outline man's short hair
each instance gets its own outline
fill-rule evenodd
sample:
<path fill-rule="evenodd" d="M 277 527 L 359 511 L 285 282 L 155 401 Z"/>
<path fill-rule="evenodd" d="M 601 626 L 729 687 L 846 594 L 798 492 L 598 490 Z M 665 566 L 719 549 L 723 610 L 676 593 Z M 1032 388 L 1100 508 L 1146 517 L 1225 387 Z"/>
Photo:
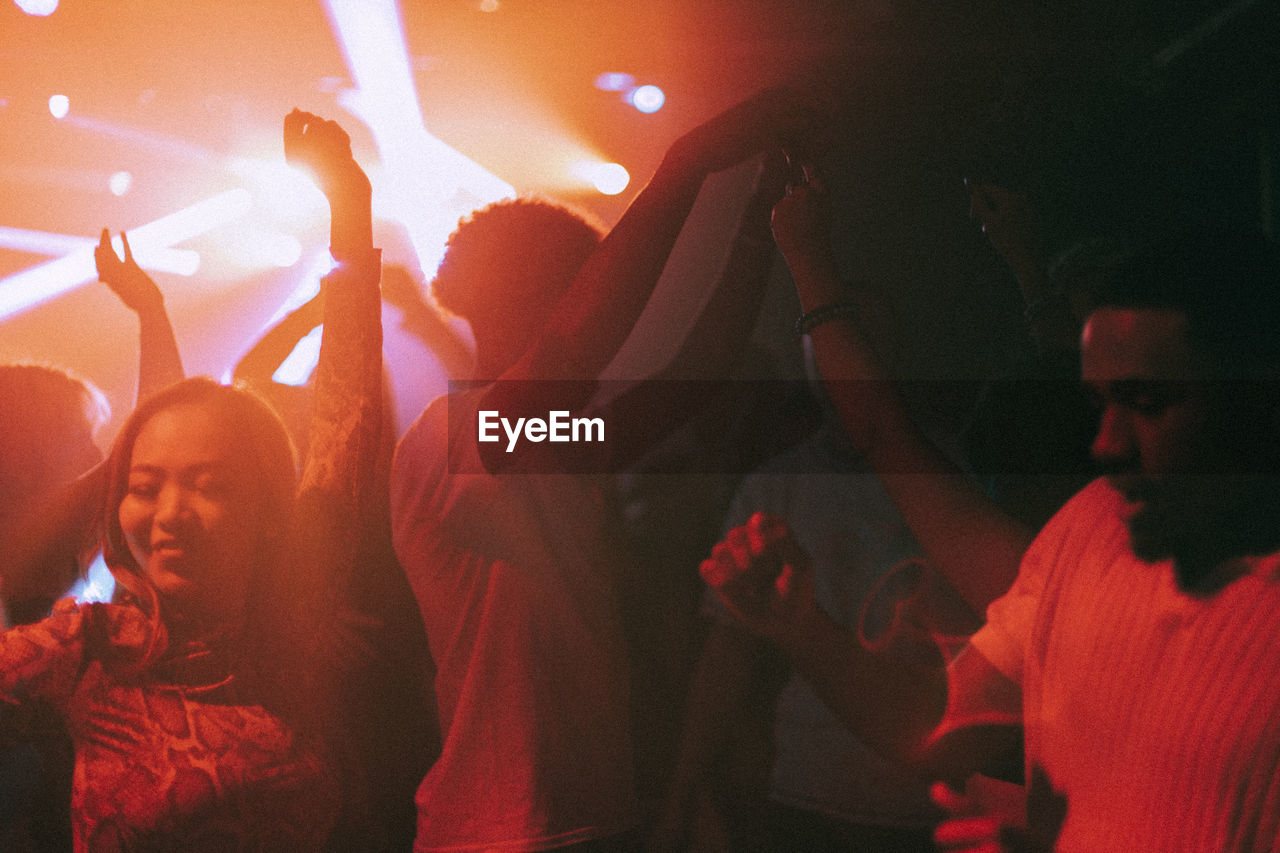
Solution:
<path fill-rule="evenodd" d="M 1130 308 L 1166 308 L 1185 314 L 1192 343 L 1200 348 L 1221 376 L 1245 379 L 1280 379 L 1280 263 L 1274 246 L 1258 233 L 1196 229 L 1180 230 L 1164 238 L 1145 242 L 1116 267 L 1094 294 L 1094 305 Z"/>
<path fill-rule="evenodd" d="M 447 241 L 445 254 L 431 286 L 432 296 L 442 308 L 474 324 L 541 315 L 561 297 L 602 239 L 605 229 L 591 215 L 562 203 L 535 195 L 494 202 L 465 217 Z"/>

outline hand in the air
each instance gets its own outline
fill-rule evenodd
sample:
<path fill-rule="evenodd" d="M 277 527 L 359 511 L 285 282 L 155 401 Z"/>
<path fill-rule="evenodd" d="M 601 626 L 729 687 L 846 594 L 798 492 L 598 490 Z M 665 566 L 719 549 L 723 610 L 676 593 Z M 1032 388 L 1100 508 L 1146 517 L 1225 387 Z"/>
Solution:
<path fill-rule="evenodd" d="M 786 142 L 810 137 L 815 131 L 819 116 L 812 98 L 808 99 L 793 90 L 777 88 L 762 91 L 688 132 L 672 146 L 672 155 L 706 173 L 725 169 L 768 149 L 783 146 Z"/>
<path fill-rule="evenodd" d="M 338 123 L 295 109 L 285 116 L 283 138 L 286 161 L 291 165 L 308 171 L 329 200 L 331 211 L 331 250 L 336 260 L 343 261 L 367 256 L 372 249 L 371 183 L 352 155 L 349 135 Z"/>
<path fill-rule="evenodd" d="M 284 119 L 284 149 L 286 162 L 295 167 L 302 168 L 312 174 L 319 187 L 332 202 L 336 196 L 362 192 L 366 194 L 370 192 L 368 179 L 352 155 L 349 135 L 338 123 L 295 108 Z"/>
<path fill-rule="evenodd" d="M 832 255 L 831 238 L 832 207 L 825 183 L 814 163 L 806 161 L 792 163 L 793 174 L 785 195 L 773 207 L 772 226 L 775 239 L 789 264 L 794 264 L 828 258 Z"/>
<path fill-rule="evenodd" d="M 99 244 L 95 247 L 94 256 L 99 280 L 106 284 L 126 306 L 136 313 L 141 314 L 158 309 L 163 309 L 163 295 L 154 281 L 139 266 L 134 259 L 127 235 L 121 231 L 124 258 L 117 256 L 111 242 L 109 230 L 104 228 L 101 233 Z"/>

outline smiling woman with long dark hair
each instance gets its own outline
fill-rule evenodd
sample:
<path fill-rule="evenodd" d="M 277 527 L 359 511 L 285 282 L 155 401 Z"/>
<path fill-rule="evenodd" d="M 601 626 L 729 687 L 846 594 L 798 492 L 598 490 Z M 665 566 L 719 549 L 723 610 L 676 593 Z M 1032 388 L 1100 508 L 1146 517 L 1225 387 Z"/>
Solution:
<path fill-rule="evenodd" d="M 368 180 L 352 158 L 346 134 L 336 124 L 296 111 L 285 119 L 286 154 L 292 162 L 312 167 L 333 208 L 333 254 L 339 265 L 325 280 L 325 338 L 318 372 L 312 441 L 299 485 L 289 434 L 272 410 L 249 392 L 201 378 L 184 380 L 144 400 L 123 427 L 108 461 L 104 554 L 121 590 L 113 604 L 60 604 L 48 619 L 0 636 L 0 698 L 16 718 L 43 705 L 65 719 L 77 752 L 71 812 L 77 849 L 320 849 L 333 826 L 340 803 L 337 698 L 355 648 L 341 618 L 342 584 L 355 568 L 363 510 L 370 497 L 380 418 L 379 252 L 372 248 Z"/>

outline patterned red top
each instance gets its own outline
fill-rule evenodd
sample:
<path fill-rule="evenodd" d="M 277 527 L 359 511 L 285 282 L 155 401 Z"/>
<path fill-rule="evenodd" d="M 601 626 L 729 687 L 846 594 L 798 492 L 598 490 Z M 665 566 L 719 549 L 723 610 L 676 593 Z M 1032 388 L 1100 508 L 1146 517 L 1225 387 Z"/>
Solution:
<path fill-rule="evenodd" d="M 65 720 L 77 753 L 71 805 L 76 850 L 312 850 L 321 848 L 333 827 L 340 799 L 336 773 L 322 758 L 319 745 L 303 738 L 263 706 L 243 679 L 224 677 L 239 644 L 229 637 L 171 650 L 139 676 L 130 667 L 149 636 L 148 616 L 131 604 L 77 604 L 66 600 L 43 622 L 14 628 L 0 636 L 0 708 L 5 730 L 12 731 L 50 708 Z M 317 378 L 314 424 L 300 495 L 298 542 L 313 544 L 294 555 L 303 563 L 306 582 L 324 584 L 341 604 L 342 582 L 354 572 L 361 512 L 368 506 L 379 427 L 381 345 L 378 282 L 380 259 L 376 252 L 363 262 L 338 268 L 326 280 L 326 329 Z M 336 680 L 355 657 L 350 643 L 324 643 L 330 654 L 316 662 L 316 672 Z M 324 636 L 342 637 L 342 626 L 335 622 Z"/>
<path fill-rule="evenodd" d="M 41 701 L 64 717 L 77 752 L 71 807 L 77 850 L 159 849 L 222 850 L 275 846 L 280 849 L 317 849 L 322 845 L 338 807 L 337 785 L 329 768 L 274 716 L 239 695 L 234 683 L 212 688 L 165 683 L 148 673 L 144 679 L 130 678 L 122 664 L 146 642 L 147 617 L 135 607 L 99 604 L 76 605 L 68 599 L 41 623 L 14 628 L 0 637 L 0 697 L 18 707 Z"/>

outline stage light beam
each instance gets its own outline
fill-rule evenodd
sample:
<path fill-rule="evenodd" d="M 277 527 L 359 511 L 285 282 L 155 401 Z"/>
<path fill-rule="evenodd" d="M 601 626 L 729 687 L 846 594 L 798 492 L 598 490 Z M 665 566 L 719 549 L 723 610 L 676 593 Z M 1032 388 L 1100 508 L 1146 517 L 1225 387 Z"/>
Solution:
<path fill-rule="evenodd" d="M 246 189 L 235 189 L 217 195 L 129 231 L 131 245 L 140 265 L 156 248 L 167 248 L 198 236 L 245 215 L 252 206 L 252 198 Z M 89 241 L 89 245 L 54 260 L 0 279 L 0 319 L 14 315 L 97 278 L 92 246 L 95 241 Z"/>
<path fill-rule="evenodd" d="M 461 217 L 480 205 L 514 195 L 514 188 L 430 134 L 421 114 L 398 8 L 394 0 L 327 0 L 326 5 L 334 32 L 346 59 L 356 89 L 340 92 L 339 103 L 367 124 L 373 134 L 384 168 L 389 206 L 406 230 L 423 274 L 433 276 L 442 256 L 445 241 Z"/>

